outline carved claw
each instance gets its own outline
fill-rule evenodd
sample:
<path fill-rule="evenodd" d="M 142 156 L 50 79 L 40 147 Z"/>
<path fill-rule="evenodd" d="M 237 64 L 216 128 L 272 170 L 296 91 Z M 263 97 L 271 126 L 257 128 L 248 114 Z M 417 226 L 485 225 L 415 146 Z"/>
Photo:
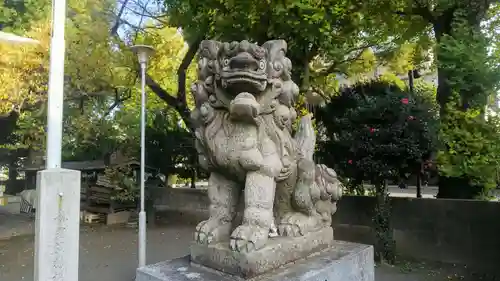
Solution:
<path fill-rule="evenodd" d="M 242 253 L 246 253 L 261 249 L 265 245 L 268 240 L 269 233 L 269 229 L 254 225 L 249 225 L 245 224 L 240 226 L 235 229 L 231 235 L 230 242 L 230 248 L 234 251 Z"/>
<path fill-rule="evenodd" d="M 298 226 L 293 224 L 284 223 L 279 225 L 279 234 L 282 236 L 289 236 L 293 237 L 302 236 L 304 235 L 301 230 Z"/>
<path fill-rule="evenodd" d="M 278 227 L 279 234 L 282 236 L 290 236 L 294 237 L 298 236 L 302 236 L 310 232 L 316 231 L 323 227 L 323 225 L 319 215 L 315 215 L 311 216 L 298 212 L 292 212 L 285 215 L 282 219 Z"/>
<path fill-rule="evenodd" d="M 210 244 L 219 242 L 224 240 L 228 240 L 231 229 L 231 223 L 225 223 L 218 220 L 211 219 L 200 222 L 197 226 L 195 232 L 195 241 L 201 244 Z"/>

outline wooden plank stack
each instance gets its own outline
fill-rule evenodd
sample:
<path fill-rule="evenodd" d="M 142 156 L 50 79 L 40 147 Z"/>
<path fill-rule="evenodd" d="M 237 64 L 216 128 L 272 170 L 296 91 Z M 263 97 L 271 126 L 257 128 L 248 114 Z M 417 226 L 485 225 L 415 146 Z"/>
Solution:
<path fill-rule="evenodd" d="M 119 188 L 112 184 L 105 174 L 97 174 L 97 178 L 93 181 L 87 183 L 84 188 L 82 187 L 82 201 L 85 200 L 81 207 L 86 215 L 84 221 L 88 223 L 99 223 L 107 221 L 110 217 L 119 212 L 131 210 L 136 208 L 135 204 L 123 204 L 112 199 L 113 194 Z"/>

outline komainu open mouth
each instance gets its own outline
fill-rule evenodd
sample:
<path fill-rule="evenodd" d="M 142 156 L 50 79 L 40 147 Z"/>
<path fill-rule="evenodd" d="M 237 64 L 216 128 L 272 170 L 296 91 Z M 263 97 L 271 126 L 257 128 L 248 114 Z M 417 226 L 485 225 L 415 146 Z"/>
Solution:
<path fill-rule="evenodd" d="M 267 78 L 265 74 L 255 73 L 248 71 L 233 71 L 229 72 L 222 72 L 221 81 L 222 87 L 231 90 L 235 90 L 238 92 L 247 92 L 251 93 L 256 94 L 265 90 L 267 86 Z"/>

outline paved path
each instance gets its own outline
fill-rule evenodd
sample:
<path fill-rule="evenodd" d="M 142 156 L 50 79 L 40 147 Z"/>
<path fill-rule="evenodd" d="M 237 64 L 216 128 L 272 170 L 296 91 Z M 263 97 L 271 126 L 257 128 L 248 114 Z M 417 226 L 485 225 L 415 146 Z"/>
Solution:
<path fill-rule="evenodd" d="M 82 227 L 80 242 L 80 281 L 93 281 L 97 280 L 114 281 L 133 281 L 137 262 L 137 233 L 135 229 L 127 228 L 114 228 L 102 226 L 92 227 Z M 0 241 L 0 281 L 33 281 L 33 235 L 24 236 L 14 237 L 10 240 Z M 171 225 L 148 229 L 148 263 L 153 263 L 163 260 L 182 256 L 188 254 L 188 246 L 192 238 L 193 226 Z M 445 275 L 434 276 L 433 271 L 425 270 L 420 270 L 410 273 L 405 273 L 401 267 L 378 267 L 376 281 L 427 281 L 450 280 L 465 280 L 463 279 L 450 279 Z"/>
<path fill-rule="evenodd" d="M 0 240 L 7 239 L 13 236 L 23 235 L 28 234 L 33 234 L 34 232 L 35 225 L 33 216 L 22 214 L 18 214 L 14 215 L 7 212 L 0 208 Z"/>

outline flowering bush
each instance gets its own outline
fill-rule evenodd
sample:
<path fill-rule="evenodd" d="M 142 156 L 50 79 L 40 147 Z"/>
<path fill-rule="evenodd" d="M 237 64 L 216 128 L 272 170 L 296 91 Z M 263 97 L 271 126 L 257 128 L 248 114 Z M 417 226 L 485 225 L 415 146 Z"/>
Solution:
<path fill-rule="evenodd" d="M 324 129 L 322 141 L 319 141 L 319 149 L 322 162 L 336 168 L 341 175 L 362 180 L 379 181 L 395 178 L 404 173 L 414 173 L 420 169 L 421 162 L 434 150 L 437 130 L 436 108 L 423 97 L 423 93 L 418 92 L 412 95 L 395 85 L 382 81 L 375 80 L 370 82 L 343 89 L 338 95 L 333 97 L 324 107 L 316 111 L 316 117 Z"/>
<path fill-rule="evenodd" d="M 318 149 L 319 160 L 328 165 L 335 168 L 340 175 L 352 179 L 353 187 L 365 180 L 372 182 L 375 186 L 375 193 L 377 200 L 375 215 L 373 219 L 377 239 L 375 255 L 378 259 L 393 263 L 395 258 L 395 245 L 390 224 L 390 207 L 386 186 L 387 180 L 397 178 L 402 174 L 419 172 L 423 161 L 430 156 L 435 144 L 437 119 L 436 106 L 428 101 L 428 92 L 417 90 L 416 94 L 411 95 L 394 84 L 385 81 L 377 80 L 344 89 L 330 100 L 324 107 L 316 111 L 316 116 L 322 129 Z"/>

